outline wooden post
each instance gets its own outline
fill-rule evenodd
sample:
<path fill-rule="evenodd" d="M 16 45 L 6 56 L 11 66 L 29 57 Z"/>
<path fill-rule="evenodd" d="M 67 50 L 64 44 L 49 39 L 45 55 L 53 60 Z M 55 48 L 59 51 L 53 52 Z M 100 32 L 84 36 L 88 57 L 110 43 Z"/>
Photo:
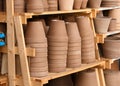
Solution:
<path fill-rule="evenodd" d="M 28 63 L 26 50 L 24 37 L 22 25 L 21 17 L 20 16 L 16 16 L 14 17 L 15 27 L 16 35 L 18 46 L 19 54 L 20 58 L 20 62 L 22 74 L 24 86 L 31 86 L 31 81 L 29 71 Z"/>
<path fill-rule="evenodd" d="M 14 33 L 14 25 L 13 21 L 14 11 L 14 2 L 13 1 L 15 0 L 6 0 L 6 9 L 7 23 L 7 38 L 8 52 L 8 72 L 9 86 L 15 86 L 15 43 L 14 40 L 15 42 Z"/>

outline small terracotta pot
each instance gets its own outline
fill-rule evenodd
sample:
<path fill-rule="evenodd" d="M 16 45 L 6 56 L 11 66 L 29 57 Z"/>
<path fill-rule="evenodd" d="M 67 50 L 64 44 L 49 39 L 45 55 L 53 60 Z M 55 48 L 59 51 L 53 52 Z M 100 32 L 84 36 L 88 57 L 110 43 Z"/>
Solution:
<path fill-rule="evenodd" d="M 77 51 L 70 51 L 69 50 L 68 55 L 80 55 L 81 53 L 81 51 L 79 50 L 75 50 Z"/>
<path fill-rule="evenodd" d="M 48 44 L 48 45 L 52 47 L 52 46 L 55 47 L 63 47 L 68 46 L 68 43 L 64 42 L 53 42 L 49 41 Z"/>
<path fill-rule="evenodd" d="M 87 70 L 89 71 L 84 71 L 79 73 L 76 77 L 76 81 L 75 86 L 100 86 L 98 84 L 96 72 L 93 70 Z"/>
<path fill-rule="evenodd" d="M 48 58 L 52 60 L 53 58 L 53 60 L 56 59 L 67 59 L 67 55 L 54 55 L 50 54 L 49 53 Z"/>
<path fill-rule="evenodd" d="M 57 51 L 57 50 L 61 51 L 68 50 L 67 46 L 65 47 L 50 47 L 49 45 L 48 50 L 53 51 Z"/>
<path fill-rule="evenodd" d="M 76 9 L 80 9 L 81 7 L 82 1 L 84 0 L 74 0 L 74 3 L 73 8 Z"/>
<path fill-rule="evenodd" d="M 110 22 L 111 18 L 108 18 L 105 17 L 101 18 L 94 18 L 95 30 L 97 33 L 105 33 L 109 30 L 108 29 Z"/>
<path fill-rule="evenodd" d="M 66 67 L 60 67 L 62 68 L 56 67 L 50 67 L 49 69 L 49 73 L 50 72 L 56 73 L 63 72 L 66 70 Z"/>
<path fill-rule="evenodd" d="M 70 47 L 68 48 L 68 52 L 71 51 L 76 51 L 77 50 L 81 51 L 81 47 L 79 45 L 78 47 L 76 46 L 74 47 Z"/>
<path fill-rule="evenodd" d="M 30 72 L 30 76 L 33 77 L 44 77 L 48 75 L 48 71 L 43 71 L 45 72 Z"/>
<path fill-rule="evenodd" d="M 88 0 L 88 6 L 91 8 L 99 8 L 101 4 L 102 0 L 98 0 L 92 1 L 94 0 Z"/>
<path fill-rule="evenodd" d="M 73 43 L 69 43 L 68 46 L 69 47 L 81 47 L 81 42 L 75 43 L 77 42 Z"/>
<path fill-rule="evenodd" d="M 48 0 L 49 10 L 50 11 L 57 11 L 58 9 L 58 0 Z"/>
<path fill-rule="evenodd" d="M 73 8 L 74 0 L 69 0 L 69 2 L 66 0 L 59 0 L 59 6 L 60 10 L 64 10 L 62 11 L 67 10 L 73 10 Z"/>
<path fill-rule="evenodd" d="M 66 54 L 67 56 L 67 50 L 62 51 L 58 50 L 56 51 L 49 51 L 48 54 L 58 55 L 56 54 L 61 55 L 65 55 Z"/>
<path fill-rule="evenodd" d="M 82 7 L 82 9 L 87 7 L 87 4 L 88 0 L 82 0 L 81 9 Z"/>

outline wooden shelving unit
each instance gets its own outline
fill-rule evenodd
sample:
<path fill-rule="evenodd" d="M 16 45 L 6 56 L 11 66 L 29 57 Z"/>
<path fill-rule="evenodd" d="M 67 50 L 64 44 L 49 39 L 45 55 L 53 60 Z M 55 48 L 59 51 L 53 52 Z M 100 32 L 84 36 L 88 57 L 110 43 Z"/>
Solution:
<path fill-rule="evenodd" d="M 106 86 L 103 74 L 103 69 L 109 67 L 111 64 L 111 60 L 104 59 L 100 59 L 99 53 L 98 50 L 97 43 L 103 43 L 105 37 L 111 35 L 115 34 L 120 33 L 120 30 L 118 31 L 109 32 L 104 34 L 96 34 L 94 28 L 92 19 L 95 17 L 97 12 L 103 10 L 107 10 L 120 8 L 120 7 L 99 8 L 95 9 L 84 9 L 68 11 L 54 11 L 50 12 L 34 13 L 29 13 L 15 14 L 14 12 L 13 1 L 15 0 L 6 0 L 6 5 L 7 5 L 6 9 L 6 13 L 2 12 L 0 14 L 0 22 L 6 22 L 7 24 L 7 41 L 8 45 L 4 47 L 1 47 L 0 52 L 5 53 L 8 55 L 8 75 L 2 76 L 0 78 L 0 84 L 4 84 L 1 86 L 8 86 L 9 83 L 9 86 L 17 86 L 15 85 L 22 86 L 42 86 L 47 83 L 49 82 L 47 81 L 54 79 L 71 74 L 75 73 L 91 68 L 96 68 L 96 72 L 99 79 L 98 78 L 100 85 L 98 86 Z M 22 24 L 26 24 L 27 23 L 27 19 L 34 17 L 32 16 L 53 15 L 60 15 L 62 14 L 66 14 L 64 15 L 71 14 L 88 14 L 89 18 L 90 17 L 92 28 L 93 26 L 94 35 L 97 40 L 95 40 L 96 52 L 96 62 L 91 63 L 87 64 L 82 64 L 81 67 L 77 68 L 68 68 L 65 72 L 57 73 L 49 73 L 49 75 L 45 77 L 41 78 L 34 77 L 30 77 L 28 66 L 27 56 L 35 56 L 35 49 L 31 48 L 25 46 L 25 42 L 24 40 Z M 20 56 L 21 67 L 22 71 L 22 76 L 17 76 L 15 73 L 15 56 L 16 54 Z M 18 46 L 15 46 L 15 35 L 16 33 L 16 37 L 18 44 Z M 113 62 L 113 59 L 112 60 Z"/>

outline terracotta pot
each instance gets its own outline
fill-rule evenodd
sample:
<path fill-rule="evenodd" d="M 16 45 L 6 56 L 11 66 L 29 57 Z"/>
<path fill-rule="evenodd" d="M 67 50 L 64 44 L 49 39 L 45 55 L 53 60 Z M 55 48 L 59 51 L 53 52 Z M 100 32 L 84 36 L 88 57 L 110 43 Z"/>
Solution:
<path fill-rule="evenodd" d="M 119 86 L 120 82 L 119 76 L 120 78 L 120 72 L 118 71 L 109 70 L 105 70 L 104 73 L 106 84 L 106 86 Z"/>
<path fill-rule="evenodd" d="M 68 55 L 80 55 L 81 53 L 81 51 L 79 50 L 75 50 L 77 51 L 70 51 L 69 50 Z"/>
<path fill-rule="evenodd" d="M 49 86 L 73 86 L 73 84 L 72 79 L 70 75 L 62 77 L 61 77 L 50 81 L 49 84 Z"/>
<path fill-rule="evenodd" d="M 44 30 L 43 25 L 41 21 L 31 21 L 33 22 L 28 22 L 28 24 L 27 29 L 25 34 L 26 42 L 28 41 L 29 43 L 31 38 L 31 43 L 34 42 L 47 42 L 47 41 Z"/>
<path fill-rule="evenodd" d="M 66 0 L 59 0 L 59 6 L 60 10 L 64 10 L 62 11 L 67 10 L 73 10 L 73 8 L 74 0 L 69 0 L 69 2 Z"/>
<path fill-rule="evenodd" d="M 57 37 L 55 38 L 60 37 L 65 37 L 66 39 L 67 35 L 66 29 L 65 25 L 65 22 L 62 20 L 52 20 L 50 24 L 50 28 L 47 35 L 50 36 Z"/>
<path fill-rule="evenodd" d="M 72 42 L 74 43 L 70 43 L 69 42 L 68 47 L 81 47 L 81 42 L 75 43 L 77 42 Z"/>
<path fill-rule="evenodd" d="M 98 0 L 92 1 L 94 0 L 88 0 L 88 6 L 91 8 L 99 8 L 101 4 L 102 0 Z"/>
<path fill-rule="evenodd" d="M 67 59 L 67 55 L 54 55 L 50 54 L 49 53 L 48 58 L 52 60 L 53 58 L 53 60 L 56 59 Z"/>
<path fill-rule="evenodd" d="M 67 50 L 61 51 L 60 50 L 54 51 L 52 51 L 52 50 L 47 53 L 50 54 L 57 55 L 55 54 L 61 55 L 59 54 L 64 55 L 66 54 L 67 56 Z"/>
<path fill-rule="evenodd" d="M 79 31 L 81 38 L 82 38 L 86 36 L 88 37 L 89 36 L 93 35 L 92 27 L 91 26 L 90 21 L 88 17 L 80 16 L 76 18 L 77 23 L 79 30 Z M 84 23 L 86 24 L 83 24 Z"/>
<path fill-rule="evenodd" d="M 77 24 L 74 22 L 68 22 L 67 21 L 66 26 L 68 37 L 69 42 L 81 42 L 81 38 L 79 32 Z"/>
<path fill-rule="evenodd" d="M 111 18 L 104 17 L 102 18 L 94 18 L 95 29 L 97 33 L 105 33 L 109 30 L 108 29 L 110 22 Z"/>
<path fill-rule="evenodd" d="M 61 42 L 59 43 L 63 42 L 66 42 L 67 44 L 68 40 L 68 37 L 57 37 L 51 36 L 47 36 L 48 40 L 47 38 L 49 44 L 49 42 Z"/>
<path fill-rule="evenodd" d="M 74 0 L 74 3 L 73 8 L 76 9 L 80 9 L 81 7 L 82 1 L 84 0 Z"/>
<path fill-rule="evenodd" d="M 101 11 L 97 13 L 97 17 L 104 17 L 103 12 Z"/>
<path fill-rule="evenodd" d="M 68 43 L 64 42 L 53 42 L 49 41 L 48 44 L 48 45 L 52 47 L 52 46 L 55 47 L 63 47 L 68 46 Z"/>
<path fill-rule="evenodd" d="M 109 58 L 115 58 L 120 57 L 120 50 L 118 46 L 120 46 L 120 42 L 119 38 L 111 37 L 110 38 L 106 38 L 105 41 L 105 43 L 103 45 L 103 53 L 104 57 Z"/>
<path fill-rule="evenodd" d="M 76 46 L 74 47 L 68 47 L 68 53 L 69 51 L 73 51 L 76 50 L 74 51 L 78 50 L 81 51 L 81 47 L 79 45 L 78 47 Z"/>
<path fill-rule="evenodd" d="M 35 63 L 41 62 L 45 62 L 43 61 L 47 62 L 48 59 L 45 57 L 36 57 L 34 58 L 30 58 L 31 64 L 33 61 L 33 63 L 37 62 Z"/>
<path fill-rule="evenodd" d="M 67 46 L 65 47 L 50 47 L 49 45 L 48 50 L 53 51 L 57 51 L 57 50 L 61 51 L 68 50 Z"/>
<path fill-rule="evenodd" d="M 66 67 L 60 67 L 62 68 L 56 67 L 50 67 L 49 72 L 59 73 L 60 72 L 64 72 L 66 69 Z"/>
<path fill-rule="evenodd" d="M 87 70 L 89 71 L 84 71 L 79 73 L 76 77 L 76 81 L 75 86 L 100 86 L 98 84 L 96 72 L 93 70 Z"/>
<path fill-rule="evenodd" d="M 39 48 L 44 48 L 48 47 L 47 43 L 43 42 L 44 43 L 38 43 L 28 44 L 25 46 L 35 48 L 41 47 Z"/>
<path fill-rule="evenodd" d="M 66 59 L 65 58 L 63 59 L 49 59 L 48 57 L 48 63 L 51 64 L 66 64 Z"/>
<path fill-rule="evenodd" d="M 43 6 L 45 11 L 48 11 L 49 6 L 48 5 L 48 1 L 46 0 L 42 0 L 43 2 Z"/>
<path fill-rule="evenodd" d="M 87 4 L 88 0 L 82 0 L 81 8 L 86 8 L 87 6 Z"/>

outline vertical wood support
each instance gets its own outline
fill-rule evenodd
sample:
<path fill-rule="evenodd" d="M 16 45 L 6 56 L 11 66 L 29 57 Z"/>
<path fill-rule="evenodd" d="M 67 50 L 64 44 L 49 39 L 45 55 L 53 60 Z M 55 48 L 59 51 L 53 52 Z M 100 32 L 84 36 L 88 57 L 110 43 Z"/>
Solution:
<path fill-rule="evenodd" d="M 22 74 L 24 86 L 31 86 L 31 81 L 29 71 L 28 63 L 26 51 L 25 43 L 23 31 L 21 17 L 20 16 L 16 16 L 14 17 L 15 27 L 16 35 L 18 46 L 19 54 L 20 58 L 20 62 Z"/>
<path fill-rule="evenodd" d="M 8 72 L 9 86 L 15 86 L 15 43 L 14 40 L 15 42 L 14 33 L 14 25 L 13 21 L 14 11 L 14 0 L 6 0 L 6 9 L 7 23 L 7 37 L 8 51 Z"/>

